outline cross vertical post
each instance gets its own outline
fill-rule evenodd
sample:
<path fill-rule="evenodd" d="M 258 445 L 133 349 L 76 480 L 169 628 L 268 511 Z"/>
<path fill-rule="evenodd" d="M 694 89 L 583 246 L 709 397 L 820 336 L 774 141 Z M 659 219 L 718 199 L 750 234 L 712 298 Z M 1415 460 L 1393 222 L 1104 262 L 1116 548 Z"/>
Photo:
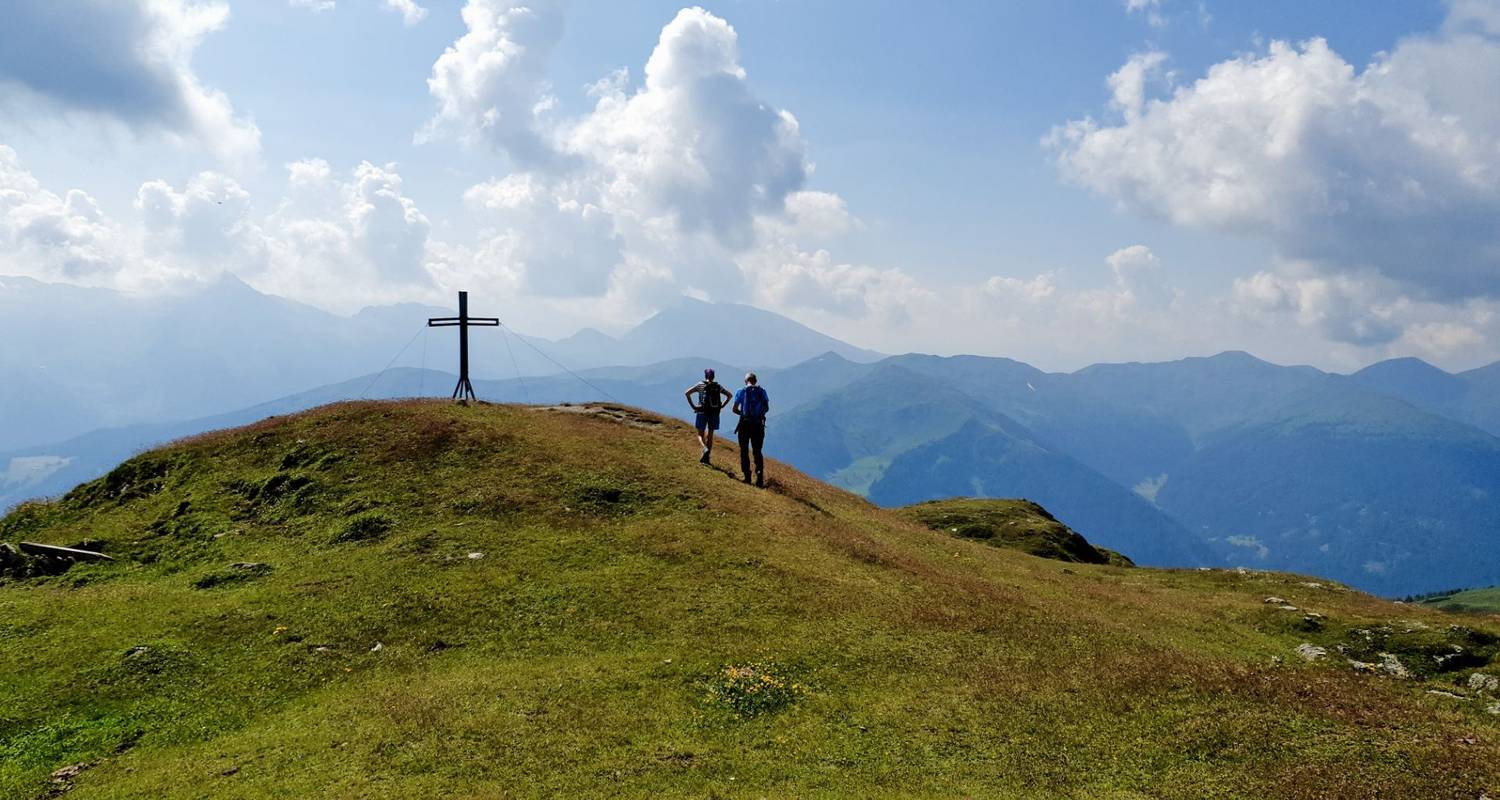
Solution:
<path fill-rule="evenodd" d="M 452 399 L 462 401 L 471 400 L 476 398 L 469 375 L 468 327 L 473 326 L 499 326 L 499 318 L 472 317 L 468 316 L 468 291 L 459 291 L 458 296 L 459 313 L 457 317 L 429 318 L 428 327 L 459 327 L 459 378 L 452 395 Z"/>

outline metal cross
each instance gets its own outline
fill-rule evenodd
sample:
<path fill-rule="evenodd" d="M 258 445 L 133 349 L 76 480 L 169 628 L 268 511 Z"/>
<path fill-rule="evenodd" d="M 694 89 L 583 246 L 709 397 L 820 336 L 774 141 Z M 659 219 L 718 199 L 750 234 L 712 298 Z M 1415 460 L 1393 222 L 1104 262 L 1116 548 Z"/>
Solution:
<path fill-rule="evenodd" d="M 451 397 L 456 400 L 476 399 L 469 375 L 468 346 L 468 327 L 473 326 L 500 326 L 499 318 L 469 317 L 467 307 L 467 291 L 459 291 L 458 296 L 459 313 L 457 317 L 429 318 L 428 327 L 459 327 L 459 353 L 460 365 L 458 382 Z"/>

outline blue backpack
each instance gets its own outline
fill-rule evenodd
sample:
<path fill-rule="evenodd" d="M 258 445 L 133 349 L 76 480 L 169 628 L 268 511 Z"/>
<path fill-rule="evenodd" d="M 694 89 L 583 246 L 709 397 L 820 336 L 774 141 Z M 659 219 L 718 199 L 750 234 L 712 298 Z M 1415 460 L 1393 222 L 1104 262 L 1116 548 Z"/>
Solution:
<path fill-rule="evenodd" d="M 764 419 L 768 411 L 768 397 L 765 390 L 757 385 L 745 387 L 741 400 L 741 409 L 743 417 L 751 419 Z"/>

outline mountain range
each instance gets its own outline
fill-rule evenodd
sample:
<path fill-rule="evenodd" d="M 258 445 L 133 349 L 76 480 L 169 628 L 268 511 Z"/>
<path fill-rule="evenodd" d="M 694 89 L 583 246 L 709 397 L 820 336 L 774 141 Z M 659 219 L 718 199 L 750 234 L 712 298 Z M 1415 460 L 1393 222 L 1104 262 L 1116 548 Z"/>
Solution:
<path fill-rule="evenodd" d="M 510 349 L 535 360 L 514 365 L 524 376 L 474 382 L 484 400 L 538 403 L 614 401 L 684 418 L 689 414 L 681 393 L 708 365 L 731 377 L 754 363 L 774 402 L 768 450 L 800 469 L 888 506 L 953 496 L 1024 497 L 1040 502 L 1092 541 L 1149 565 L 1220 565 L 1310 571 L 1392 596 L 1500 582 L 1500 447 L 1494 416 L 1500 405 L 1500 364 L 1455 375 L 1411 358 L 1380 363 L 1347 377 L 1303 366 L 1278 366 L 1239 352 L 1160 363 L 1100 364 L 1070 373 L 1051 373 L 1005 358 L 911 355 L 885 357 L 845 345 L 797 362 L 793 359 L 834 340 L 767 311 L 686 301 L 617 338 L 592 331 L 555 342 L 531 339 Z M 33 497 L 57 495 L 150 445 L 345 399 L 446 396 L 456 378 L 445 371 L 399 366 L 216 413 L 98 429 L 49 444 L 11 447 L 0 453 L 0 509 Z M 697 335 L 711 319 L 739 319 L 766 331 L 767 352 L 788 363 L 750 362 L 742 348 L 635 364 L 587 367 L 620 348 L 622 361 L 688 351 L 724 338 Z M 380 328 L 438 311 L 414 306 L 367 310 L 345 323 Z M 248 287 L 229 285 L 217 289 L 259 302 Z M 491 359 L 503 351 L 493 339 L 475 351 Z M 277 381 L 311 371 L 306 358 Z M 288 306 L 282 312 L 302 319 L 307 307 Z M 575 370 L 562 374 L 539 351 Z"/>
<path fill-rule="evenodd" d="M 258 291 L 229 274 L 201 289 L 173 296 L 142 298 L 114 291 L 40 282 L 27 278 L 0 276 L 0 451 L 55 442 L 101 428 L 177 421 L 211 415 L 372 374 L 389 366 L 453 365 L 456 361 L 457 338 L 451 331 L 426 329 L 426 318 L 453 315 L 453 310 L 416 304 L 370 307 L 348 318 Z M 685 356 L 700 356 L 759 367 L 785 367 L 830 351 L 855 361 L 871 361 L 882 356 L 841 342 L 784 317 L 745 305 L 681 299 L 616 338 L 590 329 L 558 341 L 488 329 L 478 330 L 470 364 L 475 377 L 542 375 L 606 365 L 642 365 Z M 755 330 L 756 337 L 718 335 L 726 330 Z"/>

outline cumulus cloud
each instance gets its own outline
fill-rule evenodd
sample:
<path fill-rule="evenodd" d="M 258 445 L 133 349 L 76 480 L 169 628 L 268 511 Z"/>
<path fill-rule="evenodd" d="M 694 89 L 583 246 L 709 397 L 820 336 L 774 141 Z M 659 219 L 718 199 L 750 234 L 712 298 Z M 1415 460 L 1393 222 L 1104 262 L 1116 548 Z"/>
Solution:
<path fill-rule="evenodd" d="M 1316 264 L 1325 272 L 1371 272 L 1405 285 L 1411 294 L 1449 301 L 1500 292 L 1500 153 L 1500 41 L 1467 22 L 1434 35 L 1409 38 L 1362 70 L 1352 67 L 1319 38 L 1298 44 L 1272 42 L 1264 52 L 1218 63 L 1200 79 L 1161 98 L 1145 99 L 1142 87 L 1160 60 L 1156 54 L 1134 57 L 1108 81 L 1121 119 L 1112 126 L 1084 118 L 1056 129 L 1047 140 L 1065 177 L 1117 201 L 1124 209 L 1187 226 L 1265 237 L 1284 258 Z"/>
<path fill-rule="evenodd" d="M 1254 316 L 1290 314 L 1302 325 L 1319 328 L 1331 340 L 1367 347 L 1387 344 L 1402 335 L 1397 312 L 1410 301 L 1377 276 L 1358 277 L 1345 274 L 1322 275 L 1304 267 L 1301 275 L 1286 275 L 1263 271 L 1235 282 L 1233 292 L 1239 311 Z"/>
<path fill-rule="evenodd" d="M 141 220 L 141 260 L 160 274 L 182 282 L 200 282 L 229 271 L 260 289 L 340 311 L 351 311 L 371 302 L 389 301 L 432 289 L 430 221 L 406 193 L 395 165 L 364 162 L 340 174 L 322 159 L 311 159 L 287 164 L 287 193 L 260 208 L 246 189 L 231 177 L 211 171 L 195 175 L 179 187 L 160 179 L 141 185 L 134 204 Z"/>
<path fill-rule="evenodd" d="M 1134 55 L 1118 70 L 1109 76 L 1107 83 L 1111 90 L 1113 106 L 1122 113 L 1126 120 L 1135 120 L 1139 118 L 1145 99 L 1145 92 L 1147 81 L 1160 75 L 1162 66 L 1168 57 L 1161 51 L 1152 50 Z"/>
<path fill-rule="evenodd" d="M 1045 272 L 1028 279 L 1023 279 L 1006 276 L 992 276 L 980 287 L 985 296 L 1005 301 L 1018 298 L 1028 303 L 1035 304 L 1043 303 L 1053 298 L 1057 291 L 1054 272 Z"/>
<path fill-rule="evenodd" d="M 686 233 L 706 232 L 730 249 L 743 249 L 753 242 L 755 215 L 784 212 L 787 196 L 801 189 L 809 173 L 798 123 L 790 113 L 770 107 L 754 97 L 739 61 L 737 33 L 727 22 L 697 7 L 682 10 L 662 31 L 656 47 L 646 63 L 644 85 L 632 94 L 618 84 L 601 88 L 597 108 L 568 132 L 565 148 L 588 159 L 600 172 L 609 206 L 639 218 L 665 217 Z"/>
<path fill-rule="evenodd" d="M 902 324 L 909 320 L 909 304 L 925 292 L 910 276 L 898 270 L 837 262 L 827 250 L 804 252 L 788 242 L 747 254 L 741 258 L 741 264 L 754 281 L 757 301 L 776 307 L 817 310 L 849 317 L 863 318 L 871 317 L 885 324 Z"/>
<path fill-rule="evenodd" d="M 555 154 L 549 135 L 547 116 L 555 101 L 547 75 L 551 54 L 563 32 L 565 5 L 561 0 L 468 0 L 461 13 L 466 32 L 437 59 L 428 82 L 429 93 L 438 101 L 438 111 L 417 137 L 419 142 L 447 132 L 470 142 L 486 142 L 508 153 L 518 164 L 528 167 L 549 161 Z"/>
<path fill-rule="evenodd" d="M 386 8 L 400 14 L 405 25 L 413 26 L 419 23 L 426 17 L 428 12 L 426 8 L 418 4 L 413 0 L 383 0 Z"/>
<path fill-rule="evenodd" d="M 90 285 L 111 284 L 124 265 L 125 238 L 118 226 L 107 220 L 92 197 L 83 191 L 73 190 L 61 195 L 48 190 L 24 167 L 14 149 L 0 144 L 0 273 Z"/>
<path fill-rule="evenodd" d="M 519 287 L 552 296 L 596 296 L 631 291 L 661 297 L 664 288 L 724 299 L 755 291 L 761 267 L 791 251 L 803 255 L 796 242 L 834 238 L 858 224 L 837 195 L 803 189 L 810 169 L 796 118 L 757 99 L 739 62 L 738 35 L 727 22 L 699 8 L 683 9 L 666 25 L 645 64 L 641 85 L 633 86 L 628 69 L 618 70 L 588 89 L 595 103 L 588 112 L 569 119 L 556 118 L 547 62 L 562 33 L 562 4 L 469 0 L 464 8 L 465 32 L 436 62 L 429 85 L 440 109 L 422 136 L 446 133 L 498 147 L 519 170 L 470 189 L 469 206 L 484 212 L 488 230 L 473 249 Z M 840 308 L 863 308 L 840 289 Z"/>
<path fill-rule="evenodd" d="M 133 130 L 160 133 L 203 146 L 229 162 L 244 163 L 259 154 L 260 133 L 252 121 L 236 114 L 226 94 L 203 86 L 191 66 L 192 56 L 206 35 L 223 27 L 229 16 L 228 6 L 220 2 L 191 2 L 187 0 L 82 0 L 68 4 L 43 0 L 22 0 L 8 4 L 0 30 L 0 93 L 14 102 L 36 100 L 66 112 L 93 115 L 118 122 Z"/>
<path fill-rule="evenodd" d="M 470 188 L 464 197 L 468 205 L 486 211 L 498 227 L 482 237 L 484 261 L 507 273 L 515 285 L 525 292 L 546 296 L 595 296 L 607 293 L 611 276 L 622 257 L 620 238 L 615 232 L 612 218 L 603 209 L 574 195 L 567 186 L 551 184 L 535 174 L 521 173 Z"/>
<path fill-rule="evenodd" d="M 1375 274 L 1325 273 L 1315 265 L 1292 261 L 1235 281 L 1230 307 L 1237 316 L 1278 327 L 1286 319 L 1318 331 L 1332 343 L 1353 346 L 1361 357 L 1355 363 L 1391 356 L 1416 355 L 1441 363 L 1455 361 L 1470 363 L 1493 360 L 1497 355 L 1494 343 L 1500 340 L 1500 301 L 1489 298 L 1470 298 L 1452 302 L 1436 301 L 1411 295 L 1402 284 Z"/>

